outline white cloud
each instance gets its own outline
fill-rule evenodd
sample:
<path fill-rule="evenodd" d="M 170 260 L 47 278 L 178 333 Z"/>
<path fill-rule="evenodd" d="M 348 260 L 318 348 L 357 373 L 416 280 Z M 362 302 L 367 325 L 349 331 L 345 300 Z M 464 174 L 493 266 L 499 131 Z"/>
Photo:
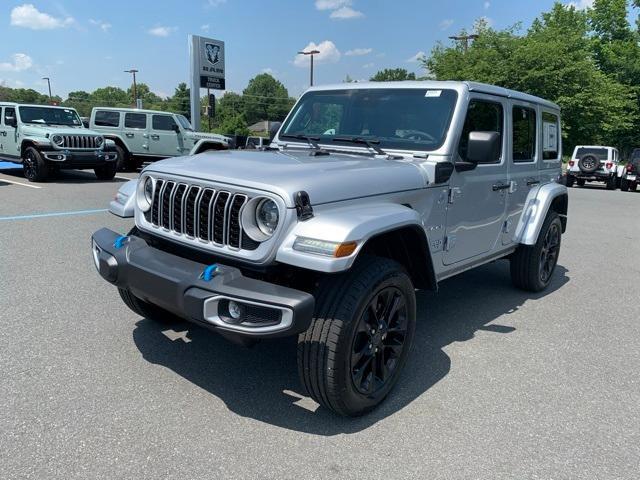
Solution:
<path fill-rule="evenodd" d="M 335 10 L 345 6 L 350 6 L 353 2 L 350 0 L 316 0 L 315 5 L 316 9 L 321 10 Z"/>
<path fill-rule="evenodd" d="M 314 63 L 334 63 L 339 61 L 341 57 L 341 53 L 333 42 L 328 39 L 317 44 L 311 41 L 302 51 L 318 50 L 321 53 L 314 55 Z M 294 65 L 301 67 L 308 67 L 309 63 L 308 55 L 296 55 L 293 61 Z"/>
<path fill-rule="evenodd" d="M 352 49 L 345 52 L 345 56 L 362 56 L 370 54 L 373 50 L 372 48 L 354 48 L 356 49 Z"/>
<path fill-rule="evenodd" d="M 365 15 L 361 11 L 355 10 L 351 7 L 345 6 L 333 11 L 330 16 L 331 19 L 345 20 L 363 17 Z"/>
<path fill-rule="evenodd" d="M 102 21 L 102 20 L 89 19 L 89 23 L 92 25 L 99 27 L 103 32 L 108 32 L 112 26 L 110 23 Z"/>
<path fill-rule="evenodd" d="M 72 17 L 68 16 L 64 18 L 60 18 L 54 17 L 46 13 L 41 12 L 32 4 L 23 4 L 12 9 L 10 16 L 10 24 L 13 26 L 28 28 L 35 30 L 44 30 L 62 28 L 72 25 L 75 21 Z"/>
<path fill-rule="evenodd" d="M 372 62 L 364 64 L 362 68 L 367 69 L 372 68 L 376 65 Z"/>
<path fill-rule="evenodd" d="M 442 31 L 449 29 L 454 22 L 454 20 L 450 19 L 445 19 L 440 22 L 439 27 Z"/>
<path fill-rule="evenodd" d="M 419 51 L 413 56 L 408 59 L 407 58 L 407 63 L 416 63 L 420 61 L 424 58 L 426 57 L 426 55 L 424 51 Z"/>
<path fill-rule="evenodd" d="M 18 72 L 22 71 L 27 70 L 33 66 L 33 62 L 30 56 L 23 53 L 16 53 L 12 55 L 12 61 L 8 62 L 0 62 L 0 71 Z"/>
<path fill-rule="evenodd" d="M 484 9 L 487 10 L 489 9 L 491 5 L 490 1 L 485 1 L 483 5 Z"/>
<path fill-rule="evenodd" d="M 209 32 L 210 28 L 210 25 L 208 24 L 205 24 L 201 25 L 200 29 L 205 32 Z"/>
<path fill-rule="evenodd" d="M 177 30 L 177 27 L 159 26 L 154 27 L 148 30 L 147 31 L 148 34 L 159 37 L 167 37 L 173 32 Z"/>
<path fill-rule="evenodd" d="M 592 8 L 593 6 L 594 0 L 576 0 L 578 1 L 574 1 L 568 2 L 567 6 L 569 7 L 573 7 L 578 10 L 584 10 L 588 8 Z"/>

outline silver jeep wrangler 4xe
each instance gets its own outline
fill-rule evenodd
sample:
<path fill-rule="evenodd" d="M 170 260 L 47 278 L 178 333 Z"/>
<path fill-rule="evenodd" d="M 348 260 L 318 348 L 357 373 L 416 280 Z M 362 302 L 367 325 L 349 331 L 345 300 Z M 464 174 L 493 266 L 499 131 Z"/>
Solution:
<path fill-rule="evenodd" d="M 552 280 L 567 219 L 567 189 L 558 182 L 561 172 L 560 107 L 542 99 L 497 87 L 467 82 L 392 82 L 313 87 L 300 98 L 273 139 L 269 150 L 212 152 L 156 162 L 143 170 L 136 189 L 135 228 L 126 236 L 102 228 L 92 236 L 93 259 L 101 276 L 117 287 L 124 302 L 137 314 L 159 320 L 175 315 L 210 328 L 231 339 L 248 344 L 262 338 L 297 335 L 299 372 L 303 386 L 318 403 L 342 415 L 360 415 L 379 405 L 397 381 L 414 339 L 416 316 L 416 289 L 437 289 L 439 281 L 496 259 L 509 259 L 513 284 L 532 293 L 545 289 Z"/>

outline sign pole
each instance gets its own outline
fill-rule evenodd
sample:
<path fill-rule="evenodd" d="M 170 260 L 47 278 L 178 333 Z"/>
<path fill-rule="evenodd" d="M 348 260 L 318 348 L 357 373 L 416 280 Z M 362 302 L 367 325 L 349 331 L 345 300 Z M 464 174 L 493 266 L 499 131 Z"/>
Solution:
<path fill-rule="evenodd" d="M 191 74 L 190 97 L 191 123 L 195 131 L 199 131 L 201 126 L 200 105 L 199 99 L 200 87 L 200 73 L 198 69 L 198 62 L 195 56 L 199 55 L 198 49 L 199 45 L 198 37 L 191 35 L 189 36 L 190 66 Z"/>
<path fill-rule="evenodd" d="M 211 131 L 211 113 L 209 113 L 208 116 L 208 130 Z M 211 101 L 210 100 L 210 90 L 211 89 L 207 88 L 207 102 Z"/>

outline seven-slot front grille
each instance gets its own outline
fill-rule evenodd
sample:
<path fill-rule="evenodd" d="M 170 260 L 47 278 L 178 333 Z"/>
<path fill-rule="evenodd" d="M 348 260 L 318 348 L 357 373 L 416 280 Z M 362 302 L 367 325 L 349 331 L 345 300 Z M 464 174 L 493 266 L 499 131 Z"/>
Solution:
<path fill-rule="evenodd" d="M 186 184 L 173 181 L 157 179 L 153 201 L 151 208 L 145 215 L 146 220 L 153 225 L 191 238 L 213 243 L 218 246 L 228 246 L 234 249 L 254 250 L 261 244 L 253 241 L 243 234 L 240 219 L 242 207 L 249 201 L 249 197 L 245 194 Z"/>
<path fill-rule="evenodd" d="M 75 149 L 94 149 L 98 148 L 97 145 L 96 136 L 90 135 L 62 135 L 63 139 L 62 148 Z"/>

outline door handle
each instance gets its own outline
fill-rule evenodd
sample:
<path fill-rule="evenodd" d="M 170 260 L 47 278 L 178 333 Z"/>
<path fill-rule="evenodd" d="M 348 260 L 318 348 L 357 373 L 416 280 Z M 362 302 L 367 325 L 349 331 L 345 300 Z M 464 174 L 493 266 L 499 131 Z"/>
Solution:
<path fill-rule="evenodd" d="M 526 185 L 528 186 L 532 186 L 540 184 L 540 180 L 533 179 L 529 179 L 526 181 Z"/>
<path fill-rule="evenodd" d="M 505 190 L 510 188 L 510 184 L 497 183 L 492 186 L 492 190 L 495 191 Z"/>
<path fill-rule="evenodd" d="M 152 134 L 154 135 L 151 135 L 151 138 L 155 140 L 157 140 L 161 137 L 160 136 L 156 134 Z"/>
<path fill-rule="evenodd" d="M 133 138 L 134 136 L 134 134 L 132 133 L 127 133 L 124 135 L 128 138 Z"/>

